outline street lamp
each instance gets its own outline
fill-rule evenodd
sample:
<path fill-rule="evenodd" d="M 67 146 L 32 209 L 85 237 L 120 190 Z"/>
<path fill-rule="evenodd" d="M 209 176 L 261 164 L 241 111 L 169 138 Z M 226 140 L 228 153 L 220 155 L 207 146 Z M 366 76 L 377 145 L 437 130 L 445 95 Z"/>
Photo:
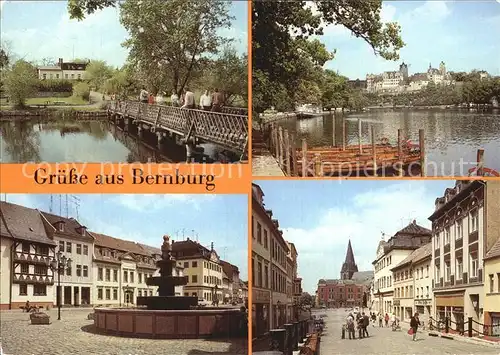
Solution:
<path fill-rule="evenodd" d="M 50 267 L 53 272 L 57 272 L 58 277 L 57 284 L 57 296 L 58 316 L 58 320 L 61 320 L 61 303 L 62 295 L 60 282 L 60 278 L 61 272 L 63 272 L 65 268 L 71 268 L 71 262 L 72 262 L 71 258 L 67 258 L 62 253 L 60 249 L 51 262 Z"/>

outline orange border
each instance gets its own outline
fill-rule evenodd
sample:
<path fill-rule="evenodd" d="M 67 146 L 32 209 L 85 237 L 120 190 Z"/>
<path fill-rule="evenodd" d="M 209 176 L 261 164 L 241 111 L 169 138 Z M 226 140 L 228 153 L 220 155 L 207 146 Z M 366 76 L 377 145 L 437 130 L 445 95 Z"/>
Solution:
<path fill-rule="evenodd" d="M 252 186 L 251 182 L 253 178 L 252 175 L 252 124 L 252 0 L 248 0 L 248 28 L 247 32 L 248 38 L 247 51 L 248 55 L 248 141 L 249 139 L 248 148 L 249 170 L 248 181 L 244 179 L 245 183 L 247 183 L 248 203 L 248 214 L 247 218 L 248 234 L 247 242 L 248 244 L 247 251 L 248 255 L 247 268 L 248 290 L 248 354 L 252 354 L 253 351 L 252 346 L 253 312 L 252 287 L 253 283 L 251 265 L 252 267 L 252 242 L 251 233 L 252 225 L 251 221 L 252 209 Z"/>

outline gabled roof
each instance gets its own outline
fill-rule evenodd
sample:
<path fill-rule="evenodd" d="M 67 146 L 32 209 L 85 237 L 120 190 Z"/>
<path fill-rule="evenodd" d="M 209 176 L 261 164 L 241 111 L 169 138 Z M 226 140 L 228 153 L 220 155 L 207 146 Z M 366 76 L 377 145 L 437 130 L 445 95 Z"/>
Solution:
<path fill-rule="evenodd" d="M 90 242 L 94 241 L 92 237 L 88 232 L 83 235 L 79 231 L 80 228 L 86 228 L 85 226 L 81 225 L 78 221 L 73 218 L 68 218 L 49 213 L 45 212 L 40 212 L 53 227 L 59 222 L 64 222 L 64 231 L 56 231 L 56 233 L 70 237 L 74 237 L 80 239 L 86 239 Z"/>
<path fill-rule="evenodd" d="M 2 201 L 0 204 L 0 210 L 2 221 L 1 228 L 2 226 L 2 235 L 8 236 L 17 239 L 52 245 L 57 245 L 54 241 L 48 237 L 39 211 L 35 209 L 30 208 Z"/>
<path fill-rule="evenodd" d="M 500 237 L 486 254 L 484 258 L 485 260 L 500 257 Z"/>
<path fill-rule="evenodd" d="M 223 269 L 224 273 L 226 273 L 229 278 L 233 278 L 234 274 L 239 274 L 239 270 L 238 267 L 226 261 L 222 260 L 220 260 L 221 265 Z"/>
<path fill-rule="evenodd" d="M 374 277 L 374 271 L 359 271 L 361 272 L 356 272 L 352 275 L 351 279 L 355 281 L 365 281 L 372 280 Z"/>
<path fill-rule="evenodd" d="M 404 259 L 394 267 L 390 270 L 396 270 L 408 265 L 414 264 L 426 258 L 427 257 L 431 256 L 432 252 L 432 243 L 428 243 L 423 246 L 415 250 L 411 253 Z"/>
<path fill-rule="evenodd" d="M 150 256 L 150 253 L 147 251 L 137 243 L 130 241 L 125 240 L 116 238 L 106 235 L 94 232 L 89 232 L 94 236 L 95 240 L 95 246 L 102 247 L 112 249 L 124 252 L 131 252 L 139 255 Z"/>
<path fill-rule="evenodd" d="M 395 236 L 402 235 L 427 235 L 431 236 L 432 235 L 432 231 L 426 228 L 421 226 L 416 223 L 416 220 L 414 220 L 409 224 L 403 228 L 395 234 Z"/>

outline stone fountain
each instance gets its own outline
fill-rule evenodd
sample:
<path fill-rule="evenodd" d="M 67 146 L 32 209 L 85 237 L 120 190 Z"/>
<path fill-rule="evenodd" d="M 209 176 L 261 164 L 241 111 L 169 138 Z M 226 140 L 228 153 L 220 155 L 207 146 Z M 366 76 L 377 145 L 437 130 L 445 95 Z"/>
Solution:
<path fill-rule="evenodd" d="M 128 337 L 175 339 L 210 338 L 229 338 L 246 336 L 246 314 L 240 310 L 229 307 L 197 308 L 198 302 L 197 297 L 175 296 L 175 286 L 185 285 L 189 282 L 187 277 L 172 276 L 176 261 L 172 256 L 169 236 L 163 236 L 162 257 L 157 263 L 161 275 L 146 279 L 147 285 L 158 286 L 158 296 L 137 297 L 137 308 L 95 308 L 93 317 L 95 330 L 100 333 Z"/>
<path fill-rule="evenodd" d="M 176 261 L 171 254 L 172 248 L 168 236 L 163 236 L 163 244 L 161 248 L 163 258 L 156 263 L 159 269 L 160 276 L 156 276 L 146 279 L 147 286 L 158 286 L 158 296 L 151 296 L 137 297 L 137 306 L 145 306 L 149 309 L 154 310 L 186 310 L 198 306 L 198 298 L 187 296 L 175 296 L 175 286 L 182 286 L 188 284 L 188 276 L 181 277 L 179 276 L 171 276 L 175 267 Z"/>

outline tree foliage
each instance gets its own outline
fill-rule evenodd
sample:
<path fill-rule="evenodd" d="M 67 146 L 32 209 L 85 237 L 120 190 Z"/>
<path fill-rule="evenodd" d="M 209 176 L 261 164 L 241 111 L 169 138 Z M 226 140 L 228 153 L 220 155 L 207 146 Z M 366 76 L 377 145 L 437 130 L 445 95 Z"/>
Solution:
<path fill-rule="evenodd" d="M 210 89 L 217 88 L 225 94 L 225 100 L 226 104 L 231 105 L 240 97 L 246 105 L 248 98 L 248 59 L 247 55 L 239 55 L 234 47 L 227 46 L 218 58 L 210 61 L 209 65 L 203 70 L 201 77 L 198 81 L 203 82 L 199 84 L 200 88 Z"/>
<path fill-rule="evenodd" d="M 364 40 L 371 46 L 376 54 L 388 60 L 398 60 L 398 52 L 404 45 L 400 35 L 400 26 L 395 23 L 383 24 L 380 17 L 382 0 L 353 0 L 321 1 L 310 1 L 277 2 L 271 1 L 254 1 L 252 26 L 253 40 L 253 95 L 258 100 L 253 103 L 255 112 L 260 112 L 271 106 L 289 107 L 307 100 L 319 101 L 328 100 L 338 102 L 344 99 L 330 91 L 326 96 L 321 89 L 323 77 L 323 67 L 326 62 L 333 59 L 335 52 L 328 52 L 323 44 L 317 39 L 310 40 L 309 36 L 323 34 L 323 26 L 332 24 L 345 26 L 355 36 Z M 286 99 L 288 103 L 277 102 Z"/>
<path fill-rule="evenodd" d="M 129 50 L 129 60 L 148 81 L 154 83 L 160 74 L 170 87 L 167 91 L 173 89 L 179 93 L 187 84 L 194 73 L 200 70 L 211 55 L 217 54 L 219 49 L 229 40 L 219 35 L 218 31 L 222 28 L 230 26 L 232 17 L 228 14 L 230 3 L 220 0 L 151 0 L 145 1 L 125 0 L 121 5 L 121 23 L 129 33 L 129 38 L 124 44 Z"/>
<path fill-rule="evenodd" d="M 299 307 L 303 308 L 301 309 L 306 309 L 314 306 L 314 297 L 308 293 L 307 292 L 303 292 L 300 297 L 298 303 L 299 301 Z"/>
<path fill-rule="evenodd" d="M 38 80 L 37 89 L 40 92 L 72 92 L 73 90 L 73 84 L 71 81 L 64 79 L 47 79 L 45 80 Z"/>
<path fill-rule="evenodd" d="M 85 78 L 89 83 L 93 87 L 98 90 L 102 89 L 103 86 L 107 79 L 111 78 L 113 71 L 111 67 L 107 65 L 105 61 L 99 60 L 92 60 L 87 66 L 85 72 Z"/>
<path fill-rule="evenodd" d="M 88 84 L 83 82 L 80 82 L 75 85 L 73 89 L 73 96 L 82 98 L 83 99 L 88 101 L 90 98 L 90 88 Z"/>
<path fill-rule="evenodd" d="M 69 14 L 71 19 L 84 20 L 85 16 L 93 13 L 98 10 L 108 7 L 112 6 L 116 6 L 117 0 L 69 0 L 67 5 Z"/>
<path fill-rule="evenodd" d="M 23 107 L 25 104 L 25 100 L 37 92 L 38 79 L 35 67 L 31 64 L 23 60 L 18 60 L 7 73 L 4 81 L 5 89 L 10 98 L 11 101 L 15 107 Z"/>

